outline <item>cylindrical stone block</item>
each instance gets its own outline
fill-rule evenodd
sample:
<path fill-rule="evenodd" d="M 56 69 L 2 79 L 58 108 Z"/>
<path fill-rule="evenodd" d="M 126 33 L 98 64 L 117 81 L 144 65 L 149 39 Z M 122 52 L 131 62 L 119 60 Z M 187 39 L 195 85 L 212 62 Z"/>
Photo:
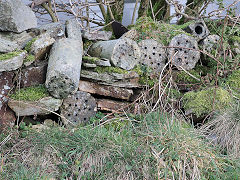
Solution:
<path fill-rule="evenodd" d="M 95 116 L 97 109 L 97 107 L 95 99 L 88 93 L 82 91 L 78 91 L 73 95 L 71 95 L 64 99 L 63 104 L 60 110 L 61 110 L 61 116 L 65 117 L 66 118 L 62 118 L 63 123 L 68 126 L 75 126 L 83 123 L 87 123 L 90 119 L 91 117 Z"/>
<path fill-rule="evenodd" d="M 198 21 L 197 21 L 191 24 L 186 28 L 185 27 L 185 31 L 193 35 L 198 41 L 203 39 L 207 37 L 209 35 L 209 31 L 204 21 L 202 20 Z"/>
<path fill-rule="evenodd" d="M 82 59 L 82 43 L 78 40 L 67 38 L 63 39 L 60 39 L 54 43 L 54 44 L 51 50 L 49 60 L 45 84 L 48 90 L 51 95 L 57 98 L 64 98 L 71 94 L 75 93 L 77 90 L 79 83 L 81 67 Z"/>
<path fill-rule="evenodd" d="M 132 40 L 127 38 L 123 38 L 123 39 L 112 40 L 106 41 L 100 41 L 96 43 L 91 46 L 88 52 L 89 55 L 96 57 L 104 58 L 109 59 L 114 66 L 119 67 L 123 69 L 129 70 L 133 69 L 135 65 L 139 62 L 141 54 L 140 49 L 135 41 Z"/>
<path fill-rule="evenodd" d="M 141 57 L 140 62 L 142 65 L 146 65 L 152 68 L 152 69 L 154 73 L 158 73 L 162 71 L 164 66 L 165 66 L 166 54 L 166 52 L 164 48 L 163 49 L 163 45 L 152 39 L 145 39 L 147 40 L 143 40 L 139 43 L 138 44 L 141 49 Z"/>
<path fill-rule="evenodd" d="M 193 69 L 200 58 L 200 52 L 199 50 L 197 41 L 192 37 L 188 36 L 184 34 L 180 34 L 180 35 L 175 36 L 171 41 L 169 45 L 170 48 L 168 50 L 169 56 L 168 58 L 172 63 L 174 65 L 181 71 L 183 67 L 185 70 L 189 70 Z"/>

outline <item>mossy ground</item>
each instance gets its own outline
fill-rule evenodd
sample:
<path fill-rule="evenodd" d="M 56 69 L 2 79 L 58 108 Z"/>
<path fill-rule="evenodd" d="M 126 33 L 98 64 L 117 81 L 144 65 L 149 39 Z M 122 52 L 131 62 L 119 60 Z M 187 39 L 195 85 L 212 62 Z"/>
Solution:
<path fill-rule="evenodd" d="M 21 54 L 23 51 L 13 51 L 15 52 L 11 52 L 2 54 L 0 52 L 0 61 L 5 60 L 7 60 L 17 56 Z"/>
<path fill-rule="evenodd" d="M 217 111 L 226 110 L 231 104 L 233 102 L 230 93 L 226 90 L 222 88 L 208 88 L 208 89 L 195 92 L 194 91 L 188 92 L 184 95 L 182 100 L 183 102 L 183 107 L 186 111 L 190 110 L 193 113 L 198 117 L 202 117 L 214 111 Z"/>
<path fill-rule="evenodd" d="M 40 99 L 48 96 L 49 95 L 47 91 L 47 90 L 44 85 L 38 85 L 40 86 L 35 86 L 19 89 L 21 90 L 16 90 L 16 92 L 10 96 L 11 98 L 15 100 L 28 101 L 36 101 Z"/>

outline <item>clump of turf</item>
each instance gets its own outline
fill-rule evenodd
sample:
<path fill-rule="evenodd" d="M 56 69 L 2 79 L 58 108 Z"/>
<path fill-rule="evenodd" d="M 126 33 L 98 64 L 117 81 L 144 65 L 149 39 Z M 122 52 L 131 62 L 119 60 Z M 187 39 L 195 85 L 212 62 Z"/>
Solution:
<path fill-rule="evenodd" d="M 227 90 L 224 89 L 219 87 L 220 88 L 210 88 L 203 90 L 195 92 L 193 91 L 188 92 L 184 95 L 182 100 L 183 102 L 183 107 L 186 111 L 190 111 L 198 117 L 201 117 L 206 115 L 214 111 L 220 111 L 225 109 L 230 106 L 231 102 L 232 102 L 232 98 L 230 94 Z"/>
<path fill-rule="evenodd" d="M 49 95 L 47 91 L 47 90 L 44 85 L 38 85 L 40 86 L 35 86 L 19 89 L 21 90 L 16 90 L 16 92 L 15 93 L 11 95 L 11 98 L 15 100 L 30 101 L 36 101 L 40 99 L 48 96 Z"/>

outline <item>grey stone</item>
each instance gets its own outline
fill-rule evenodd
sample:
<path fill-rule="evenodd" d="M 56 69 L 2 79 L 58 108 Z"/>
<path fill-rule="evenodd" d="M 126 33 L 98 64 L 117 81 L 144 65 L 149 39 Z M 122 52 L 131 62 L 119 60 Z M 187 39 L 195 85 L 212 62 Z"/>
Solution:
<path fill-rule="evenodd" d="M 18 116 L 22 116 L 39 115 L 44 115 L 49 114 L 53 112 L 57 111 L 62 104 L 62 100 L 53 98 L 54 97 L 45 97 L 37 101 L 24 101 L 13 100 L 9 100 L 8 105 L 15 113 Z"/>
<path fill-rule="evenodd" d="M 25 31 L 21 33 L 7 32 L 0 32 L 0 38 L 10 41 L 12 41 L 18 45 L 19 47 L 19 49 L 23 49 L 27 43 L 28 42 L 33 38 L 32 33 L 28 33 Z"/>
<path fill-rule="evenodd" d="M 65 26 L 58 22 L 53 23 L 45 24 L 41 26 L 38 28 L 40 32 L 38 33 L 42 34 L 47 33 L 49 34 L 51 38 L 57 39 L 65 37 Z"/>
<path fill-rule="evenodd" d="M 70 94 L 74 94 L 77 90 L 79 82 L 82 60 L 82 44 L 77 40 L 69 38 L 65 38 L 67 39 L 60 39 L 55 42 L 52 48 L 50 53 L 48 66 L 45 84 L 47 88 L 51 95 L 57 98 L 65 98 Z"/>
<path fill-rule="evenodd" d="M 4 39 L 0 38 L 0 53 L 6 53 L 14 51 L 17 49 L 19 49 L 19 47 L 16 42 L 14 42 Z"/>
<path fill-rule="evenodd" d="M 94 41 L 101 40 L 105 41 L 110 40 L 110 39 L 112 36 L 112 32 L 110 31 L 92 31 L 92 32 L 85 30 L 82 31 L 83 35 L 83 38 L 90 40 L 96 40 Z"/>
<path fill-rule="evenodd" d="M 80 91 L 77 91 L 75 94 L 70 96 L 65 99 L 64 98 L 63 104 L 60 109 L 63 123 L 68 126 L 74 126 L 88 122 L 92 116 L 93 117 L 96 113 L 97 109 L 96 106 L 96 102 L 94 98 L 88 93 Z"/>
<path fill-rule="evenodd" d="M 96 68 L 98 66 L 96 64 L 88 63 L 82 63 L 82 65 L 86 68 Z"/>
<path fill-rule="evenodd" d="M 83 70 L 81 72 L 81 78 L 88 79 L 89 81 L 98 82 L 99 84 L 108 85 L 119 87 L 132 88 L 138 87 L 140 86 L 138 82 L 139 78 L 139 76 L 136 72 L 132 71 L 130 71 L 126 74 L 110 73 L 98 73 L 93 71 Z"/>
<path fill-rule="evenodd" d="M 15 70 L 21 67 L 23 63 L 23 61 L 26 56 L 26 52 L 23 52 L 21 53 L 17 56 L 11 58 L 7 60 L 1 60 L 0 63 L 0 72 L 9 71 Z"/>
<path fill-rule="evenodd" d="M 197 41 L 192 37 L 188 36 L 184 34 L 179 34 L 172 39 L 169 45 L 170 48 L 168 50 L 168 54 L 169 54 L 168 58 L 170 62 L 178 68 L 178 70 L 184 70 L 182 69 L 189 70 L 193 69 L 200 58 L 200 54 Z"/>
<path fill-rule="evenodd" d="M 28 29 L 34 28 L 37 27 L 37 20 L 33 11 L 20 0 L 1 0 L 0 3 L 0 30 L 3 31 L 22 32 Z"/>
<path fill-rule="evenodd" d="M 133 69 L 138 62 L 139 62 L 141 54 L 140 49 L 135 41 L 132 40 L 127 38 L 123 38 L 123 39 L 112 40 L 106 41 L 100 41 L 96 43 L 91 46 L 88 52 L 88 54 L 94 57 L 97 57 L 109 59 L 114 66 L 119 67 L 123 69 L 129 70 Z"/>
<path fill-rule="evenodd" d="M 204 21 L 202 20 L 198 20 L 200 21 L 197 21 L 189 25 L 185 30 L 187 32 L 193 35 L 198 41 L 203 39 L 207 37 L 209 34 L 210 33 Z"/>
<path fill-rule="evenodd" d="M 71 20 L 67 20 L 66 23 L 66 33 L 68 38 L 70 38 L 78 40 L 82 43 L 82 34 L 81 30 L 82 28 L 80 24 L 77 19 L 69 19 Z"/>
<path fill-rule="evenodd" d="M 37 38 L 37 40 L 33 42 L 31 46 L 31 50 L 30 53 L 34 55 L 36 60 L 40 60 L 44 58 L 47 52 L 49 52 L 51 46 L 55 41 L 56 40 L 49 35 L 51 34 L 45 33 L 41 35 Z"/>
<path fill-rule="evenodd" d="M 122 35 L 120 38 L 122 39 L 123 38 L 128 38 L 133 40 L 137 40 L 139 36 L 138 32 L 136 31 L 138 30 L 132 29 Z"/>
<path fill-rule="evenodd" d="M 152 39 L 147 39 L 139 42 L 138 44 L 141 49 L 141 58 L 140 62 L 142 65 L 146 65 L 150 67 L 154 71 L 151 73 L 160 73 L 165 65 L 166 64 L 165 61 L 167 57 L 165 49 L 164 50 L 163 45 Z"/>
<path fill-rule="evenodd" d="M 216 49 L 217 48 L 219 44 L 220 36 L 216 35 L 210 35 L 204 39 L 201 44 L 203 48 L 203 51 L 205 51 L 209 53 L 211 53 L 211 51 Z"/>
<path fill-rule="evenodd" d="M 110 67 L 111 65 L 110 61 L 107 59 L 101 58 L 103 59 L 100 59 L 95 62 L 96 64 L 96 65 L 104 67 Z"/>

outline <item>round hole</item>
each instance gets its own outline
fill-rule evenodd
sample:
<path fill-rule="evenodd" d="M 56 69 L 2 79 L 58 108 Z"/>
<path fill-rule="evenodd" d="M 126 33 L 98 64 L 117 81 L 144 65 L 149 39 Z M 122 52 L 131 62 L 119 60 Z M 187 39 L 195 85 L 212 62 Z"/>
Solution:
<path fill-rule="evenodd" d="M 193 56 L 193 59 L 195 59 L 195 56 Z"/>
<path fill-rule="evenodd" d="M 180 42 L 177 42 L 178 45 L 180 45 Z"/>
<path fill-rule="evenodd" d="M 75 104 L 75 107 L 77 107 L 77 104 Z"/>
<path fill-rule="evenodd" d="M 147 54 L 143 55 L 146 57 L 147 57 Z"/>
<path fill-rule="evenodd" d="M 147 49 L 147 47 L 144 47 L 144 49 Z"/>
<path fill-rule="evenodd" d="M 197 47 L 193 46 L 193 50 L 194 49 Z"/>
<path fill-rule="evenodd" d="M 162 56 L 160 53 L 159 56 Z"/>
<path fill-rule="evenodd" d="M 88 118 L 84 118 L 84 121 L 88 120 L 86 119 Z"/>
<path fill-rule="evenodd" d="M 186 44 L 187 43 L 190 41 L 186 40 Z"/>
<path fill-rule="evenodd" d="M 91 108 L 87 109 L 90 111 L 91 111 Z"/>
<path fill-rule="evenodd" d="M 71 114 L 68 114 L 68 116 L 71 116 Z"/>
<path fill-rule="evenodd" d="M 187 53 L 186 49 L 184 52 L 185 53 Z"/>
<path fill-rule="evenodd" d="M 195 33 L 198 34 L 202 34 L 203 30 L 204 29 L 200 26 L 196 26 L 195 29 Z"/>
<path fill-rule="evenodd" d="M 156 49 L 156 47 L 153 47 L 153 49 Z"/>
<path fill-rule="evenodd" d="M 86 98 L 85 103 L 88 103 L 88 100 Z"/>
<path fill-rule="evenodd" d="M 182 59 L 180 58 L 177 59 L 178 62 L 182 62 Z"/>
<path fill-rule="evenodd" d="M 160 63 L 157 63 L 158 66 L 160 66 Z"/>
<path fill-rule="evenodd" d="M 153 62 L 150 62 L 151 65 L 153 65 Z"/>
<path fill-rule="evenodd" d="M 178 52 L 178 49 L 175 49 L 175 53 Z"/>
<path fill-rule="evenodd" d="M 187 59 L 187 57 L 183 57 L 186 59 Z"/>
<path fill-rule="evenodd" d="M 188 65 L 188 62 L 186 62 L 186 65 Z"/>
<path fill-rule="evenodd" d="M 75 116 L 78 116 L 78 114 L 75 114 Z"/>
<path fill-rule="evenodd" d="M 155 53 L 151 53 L 154 55 L 155 55 Z"/>
<path fill-rule="evenodd" d="M 78 109 L 78 111 L 81 111 L 81 109 Z"/>
<path fill-rule="evenodd" d="M 181 51 L 182 51 L 182 48 L 178 49 Z"/>
<path fill-rule="evenodd" d="M 69 104 L 69 107 L 73 106 L 71 105 L 73 104 Z"/>

